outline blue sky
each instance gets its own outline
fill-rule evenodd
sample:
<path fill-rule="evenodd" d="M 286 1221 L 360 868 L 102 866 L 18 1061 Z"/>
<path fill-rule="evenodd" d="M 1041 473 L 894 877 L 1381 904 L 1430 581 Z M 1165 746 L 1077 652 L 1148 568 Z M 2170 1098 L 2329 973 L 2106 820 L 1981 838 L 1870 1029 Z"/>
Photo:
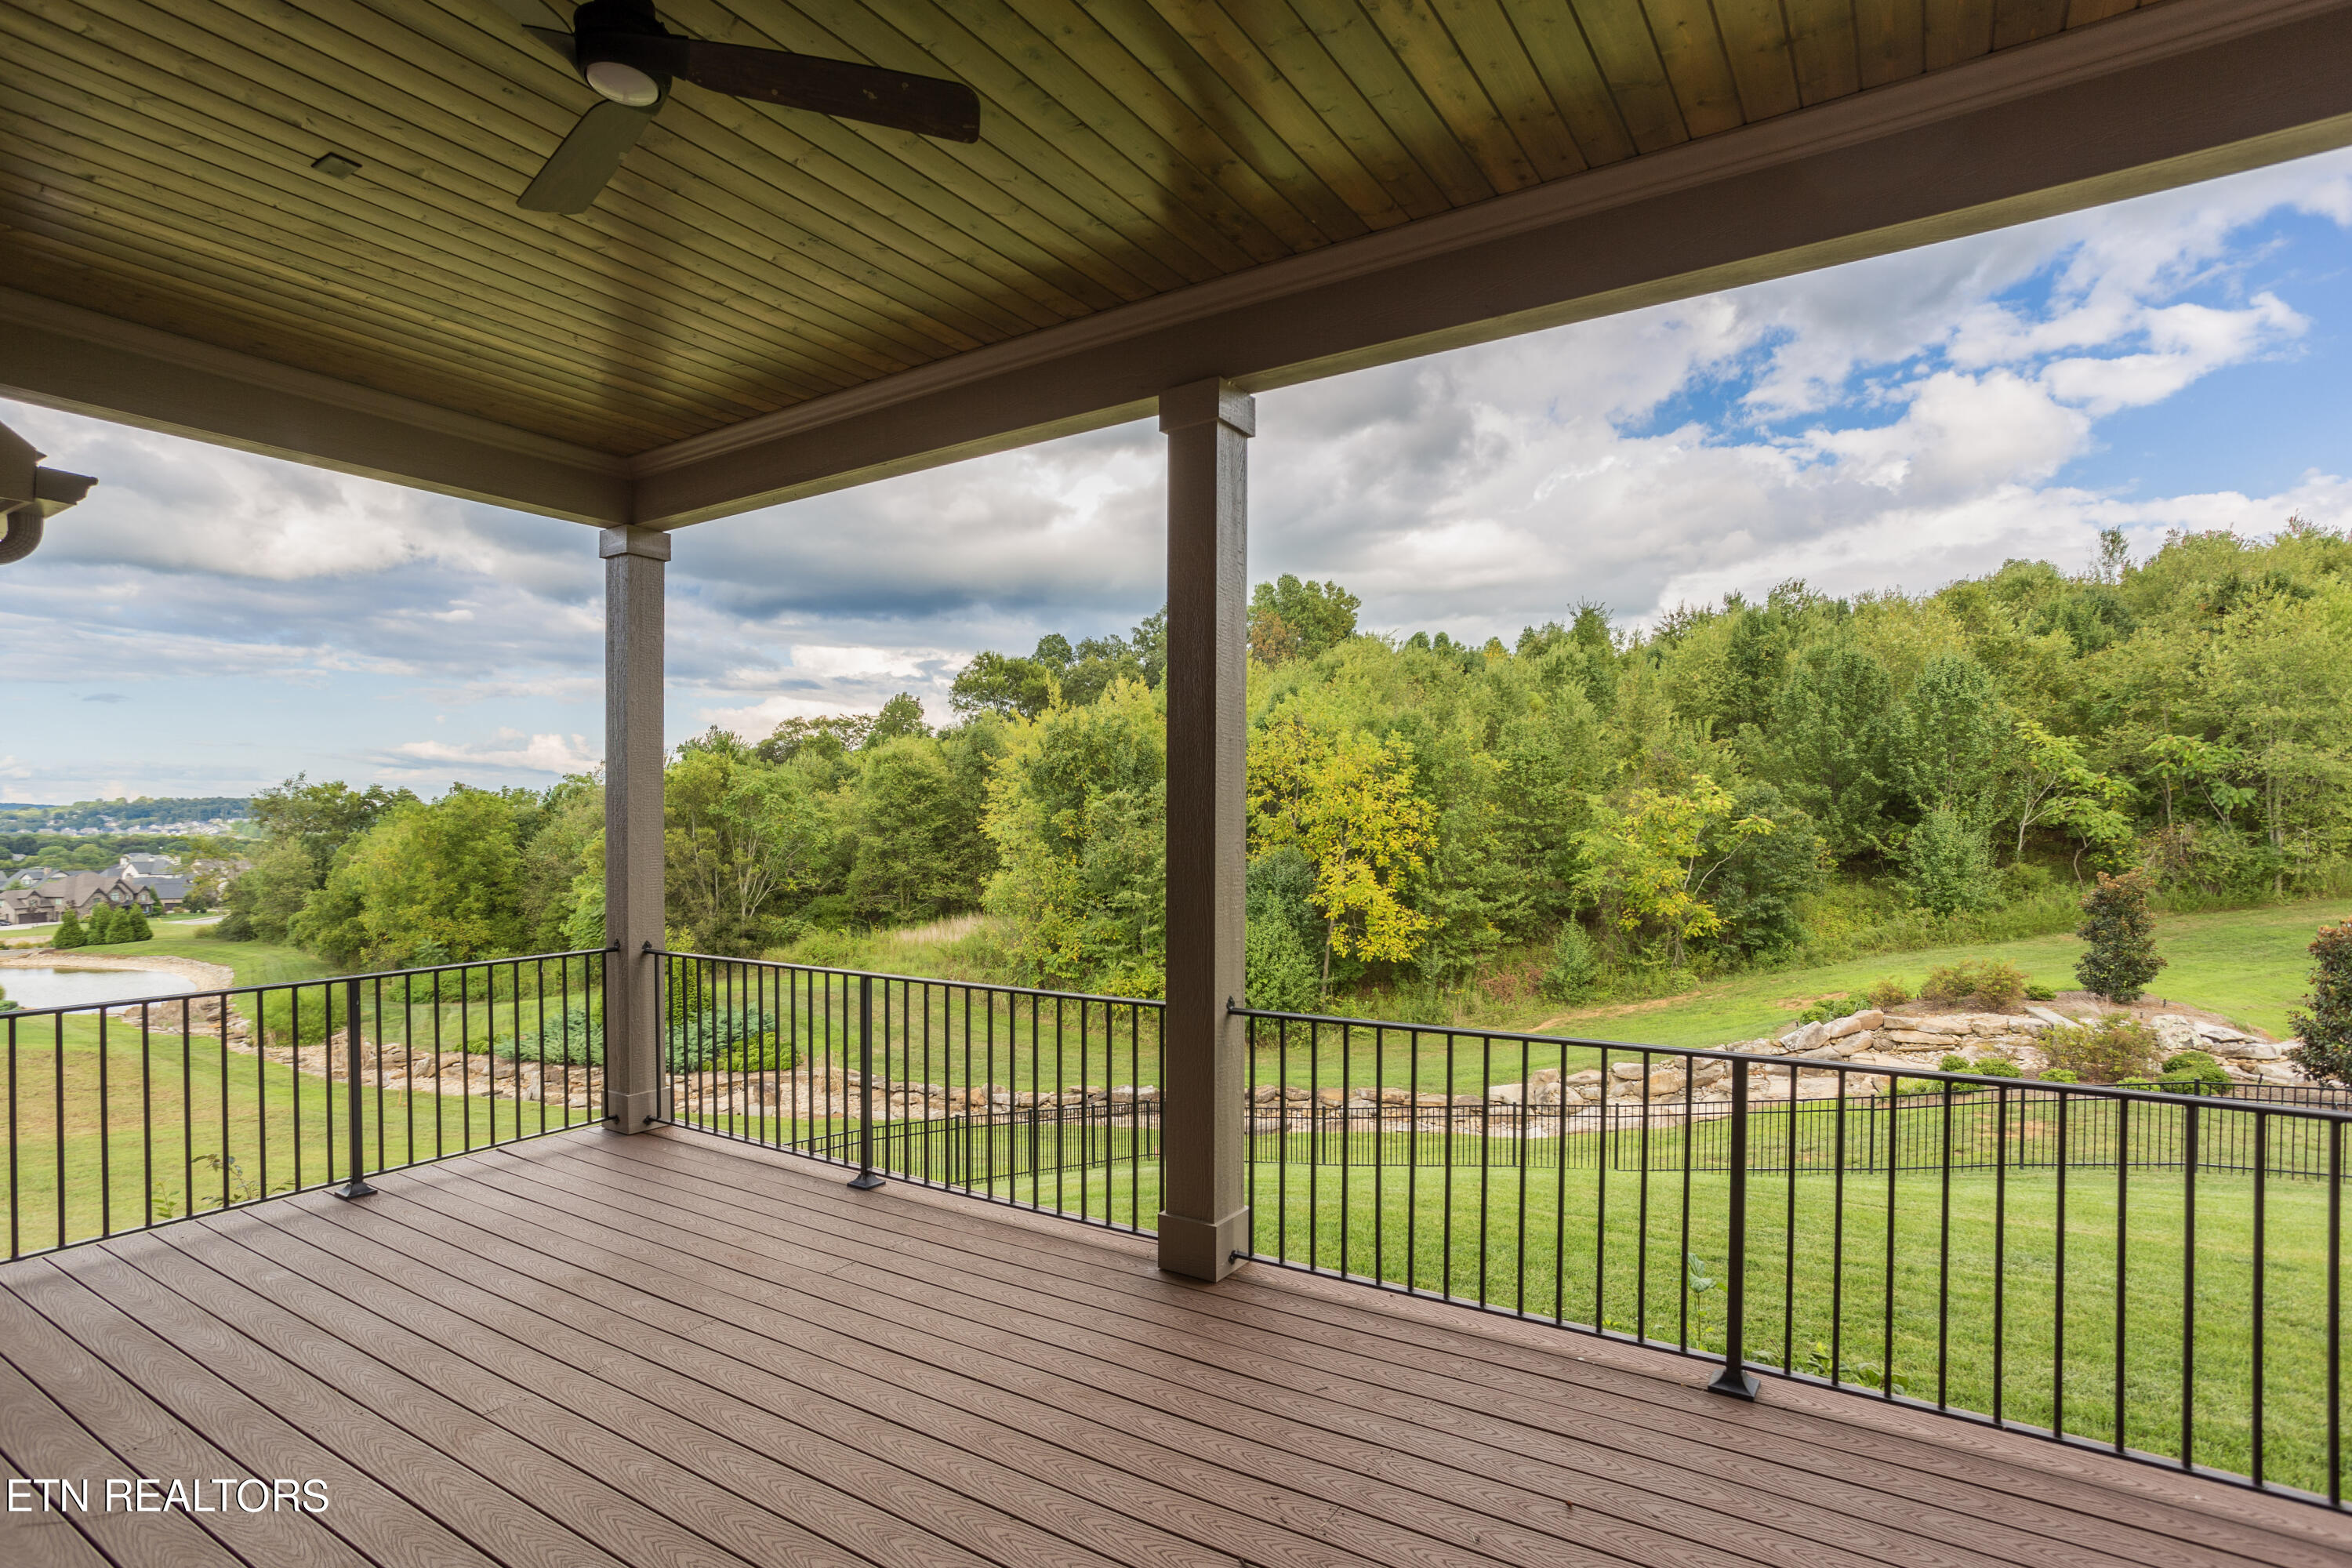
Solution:
<path fill-rule="evenodd" d="M 1252 453 L 1252 574 L 1335 576 L 1362 595 L 1368 627 L 1510 635 L 1589 597 L 1632 619 L 1799 575 L 1835 591 L 1927 587 L 2025 555 L 2081 566 L 2101 526 L 2123 527 L 2145 555 L 2170 527 L 2268 531 L 2294 511 L 2338 528 L 2352 521 L 2352 153 L 2338 153 L 1941 246 L 1265 395 Z M 296 773 L 438 791 L 450 781 L 542 785 L 599 756 L 601 573 L 591 531 L 4 402 L 0 417 L 100 486 L 30 561 L 0 573 L 0 636 L 9 677 L 0 714 L 0 799 L 53 801 L 128 794 L 241 793 Z M 675 740 L 716 722 L 759 734 L 785 716 L 868 708 L 903 689 L 944 718 L 946 683 L 973 650 L 1125 628 L 1160 602 L 1159 438 L 1147 423 L 1097 433 L 685 531 L 672 568 L 670 727 Z"/>

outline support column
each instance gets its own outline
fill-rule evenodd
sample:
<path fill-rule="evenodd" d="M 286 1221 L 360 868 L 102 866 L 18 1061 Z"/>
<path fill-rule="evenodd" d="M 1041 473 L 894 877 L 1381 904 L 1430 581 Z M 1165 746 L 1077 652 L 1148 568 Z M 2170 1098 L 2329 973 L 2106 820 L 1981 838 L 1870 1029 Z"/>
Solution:
<path fill-rule="evenodd" d="M 646 946 L 662 946 L 664 909 L 664 591 L 672 540 L 660 531 L 625 525 L 602 531 L 600 553 L 606 563 L 605 925 L 608 944 L 604 1104 L 608 1126 L 625 1134 L 645 1131 L 658 1116 L 660 1083 L 656 961 L 643 956 Z"/>
<path fill-rule="evenodd" d="M 1166 693 L 1168 719 L 1166 992 L 1161 1093 L 1163 1202 L 1158 1223 L 1160 1268 L 1208 1281 L 1222 1279 L 1250 1248 L 1250 1215 L 1244 1198 L 1244 1104 L 1247 1046 L 1244 1023 L 1227 1011 L 1244 994 L 1245 837 L 1246 439 L 1255 433 L 1254 401 L 1228 383 L 1209 379 L 1171 389 L 1160 397 L 1160 426 L 1168 439 L 1168 604 Z"/>

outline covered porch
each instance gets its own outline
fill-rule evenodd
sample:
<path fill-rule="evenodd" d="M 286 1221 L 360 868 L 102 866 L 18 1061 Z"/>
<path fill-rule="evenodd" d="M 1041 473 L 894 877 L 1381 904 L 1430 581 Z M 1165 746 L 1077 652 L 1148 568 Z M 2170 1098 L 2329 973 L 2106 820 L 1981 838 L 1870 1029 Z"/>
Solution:
<path fill-rule="evenodd" d="M 2352 4 L 2343 0 L 1517 5 L 992 5 L 969 22 L 913 3 L 686 5 L 678 31 L 968 81 L 982 105 L 972 145 L 685 92 L 580 212 L 517 205 L 593 95 L 515 25 L 564 24 L 537 0 L 318 0 L 307 6 L 30 0 L 0 16 L 26 76 L 0 300 L 0 391 L 34 402 L 583 523 L 606 568 L 604 949 L 276 987 L 80 1020 L 47 1009 L 7 1023 L 10 1258 L 0 1272 L 0 1455 L 39 1500 L 0 1520 L 11 1562 L 1042 1563 L 2339 1563 L 2343 1113 L 2326 1106 L 2198 1106 L 1919 1071 L 1920 1098 L 1831 1064 L 1455 1031 L 1423 1062 L 1423 1030 L 1243 1008 L 1248 448 L 1261 393 L 1352 369 L 1812 268 L 2266 164 L 2352 142 Z M 664 951 L 665 570 L 699 522 L 1055 437 L 1150 417 L 1167 436 L 1167 972 L 1164 999 L 1099 998 L 818 971 Z M 2197 1195 L 2215 1184 L 2254 1217 L 2228 1352 L 2200 1363 Z M 56 1480 L 318 1479 L 330 1508 L 115 1510 Z M 2185 1197 L 2155 1316 L 2127 1276 L 2126 1184 L 2155 1169 Z M 2114 1274 L 2094 1401 L 2069 1384 L 2067 1248 Z M 1489 1089 L 1562 1075 L 1568 1047 L 1593 1054 L 1594 1106 L 1496 1125 Z M 2041 1210 L 2012 1201 L 2030 1125 L 2057 1291 L 2001 1294 Z M 54 1172 L 16 1169 L 20 1110 L 54 1139 Z M 1977 1341 L 1950 1333 L 1951 1301 L 1990 1279 Z M 1993 1262 L 1953 1251 L 1955 1179 Z M 2108 1229 L 2085 1240 L 2081 1181 L 2112 1191 Z M 67 1153 L 69 1104 L 94 1104 L 95 1152 Z M 2275 1268 L 2264 1248 L 2278 1213 L 2306 1222 Z"/>
<path fill-rule="evenodd" d="M 0 1274 L 0 1453 L 22 1478 L 245 1477 L 323 1480 L 330 1509 L 134 1514 L 50 1490 L 56 1511 L 7 1519 L 12 1560 L 24 1563 L 1568 1563 L 1864 1565 L 2330 1564 L 2345 1560 L 2338 1521 L 2307 1506 L 1794 1384 L 1753 1405 L 1707 1394 L 1705 1369 L 1675 1357 L 1286 1271 L 1255 1270 L 1211 1288 L 1157 1268 L 1150 1242 L 904 1186 L 849 1193 L 836 1169 L 678 1130 L 624 1140 L 585 1130 L 380 1177 L 364 1205 L 314 1194 L 12 1265 Z"/>

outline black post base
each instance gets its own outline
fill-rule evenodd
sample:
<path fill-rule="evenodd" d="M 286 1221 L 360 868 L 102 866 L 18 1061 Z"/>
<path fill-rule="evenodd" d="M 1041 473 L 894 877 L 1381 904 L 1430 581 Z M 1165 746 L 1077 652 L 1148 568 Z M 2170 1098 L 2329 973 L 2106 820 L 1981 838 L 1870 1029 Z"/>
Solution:
<path fill-rule="evenodd" d="M 852 1189 L 862 1191 L 873 1190 L 887 1184 L 887 1179 L 871 1171 L 863 1173 L 846 1184 Z"/>
<path fill-rule="evenodd" d="M 378 1191 L 361 1178 L 354 1178 L 342 1186 L 333 1189 L 333 1194 L 340 1198 L 350 1200 L 376 1194 Z"/>
<path fill-rule="evenodd" d="M 1759 1388 L 1756 1378 L 1744 1371 L 1727 1365 L 1708 1386 L 1706 1391 L 1754 1402 L 1759 1396 Z"/>

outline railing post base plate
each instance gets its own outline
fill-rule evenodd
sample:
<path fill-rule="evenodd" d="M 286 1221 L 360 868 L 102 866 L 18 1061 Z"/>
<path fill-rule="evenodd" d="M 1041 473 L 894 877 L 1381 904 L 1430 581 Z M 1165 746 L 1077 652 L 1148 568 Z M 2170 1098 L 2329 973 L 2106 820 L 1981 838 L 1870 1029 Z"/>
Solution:
<path fill-rule="evenodd" d="M 341 1199 L 351 1200 L 377 1194 L 377 1190 L 362 1179 L 355 1178 L 342 1186 L 333 1189 L 333 1194 Z"/>
<path fill-rule="evenodd" d="M 877 1173 L 871 1172 L 865 1172 L 850 1181 L 847 1184 L 852 1190 L 867 1191 L 877 1189 L 887 1184 L 887 1179 Z"/>
<path fill-rule="evenodd" d="M 1752 1402 L 1758 1399 L 1760 1388 L 1753 1374 L 1727 1366 L 1707 1385 L 1707 1391 Z"/>

